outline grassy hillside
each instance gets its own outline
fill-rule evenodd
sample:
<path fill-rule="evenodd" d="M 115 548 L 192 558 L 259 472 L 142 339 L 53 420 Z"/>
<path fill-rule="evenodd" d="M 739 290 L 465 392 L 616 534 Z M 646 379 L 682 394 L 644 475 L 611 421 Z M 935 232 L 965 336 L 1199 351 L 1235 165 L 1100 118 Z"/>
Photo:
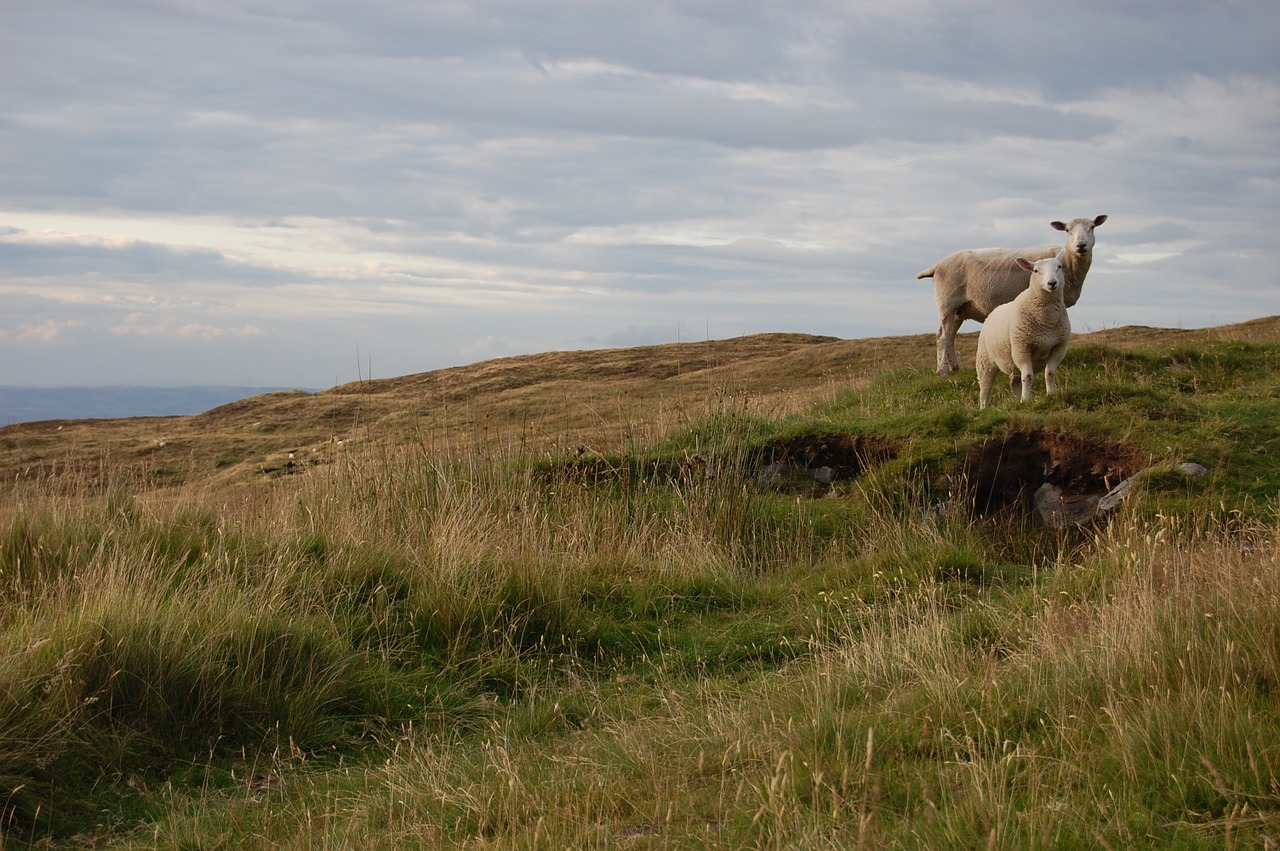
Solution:
<path fill-rule="evenodd" d="M 794 334 L 770 334 L 707 342 L 515 357 L 405 377 L 352 383 L 318 393 L 284 392 L 253 397 L 194 416 L 31 422 L 0 428 L 0 483 L 69 478 L 77 491 L 126 471 L 136 487 L 253 485 L 261 479 L 329 463 L 356 443 L 408 440 L 458 452 L 517 444 L 524 452 L 552 454 L 584 444 L 601 451 L 616 451 L 638 440 L 652 441 L 719 410 L 729 397 L 772 419 L 806 412 L 814 404 L 864 386 L 887 370 L 908 367 L 926 368 L 935 361 L 933 335 L 849 340 Z M 1075 347 L 1099 345 L 1121 352 L 1210 341 L 1272 342 L 1280 332 L 1280 318 L 1270 317 L 1239 325 L 1199 330 L 1154 329 L 1131 326 L 1075 336 Z M 965 362 L 972 362 L 976 333 L 958 337 L 958 351 Z"/>
<path fill-rule="evenodd" d="M 303 394 L 268 394 L 189 418 L 35 423 L 0 429 L 5 495 L 0 517 L 0 825 L 6 846 L 668 848 L 1257 846 L 1280 841 L 1280 316 L 1201 332 L 1127 328 L 1078 336 L 1060 372 L 1061 397 L 977 410 L 973 372 L 943 381 L 932 374 L 932 337 L 847 341 L 784 334 L 644 349 L 547 354 Z M 1099 499 L 1127 479 L 1127 500 L 1095 514 Z"/>

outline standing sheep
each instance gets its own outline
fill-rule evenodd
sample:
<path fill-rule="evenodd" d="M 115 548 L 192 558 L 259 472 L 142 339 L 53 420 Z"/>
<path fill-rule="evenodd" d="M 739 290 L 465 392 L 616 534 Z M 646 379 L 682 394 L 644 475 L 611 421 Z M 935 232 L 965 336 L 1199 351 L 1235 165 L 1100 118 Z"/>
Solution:
<path fill-rule="evenodd" d="M 1050 226 L 1068 234 L 1065 249 L 1053 244 L 1025 250 L 992 248 L 957 250 L 917 275 L 917 279 L 933 277 L 940 324 L 937 334 L 937 373 L 942 377 L 960 368 L 954 347 L 955 335 L 965 319 L 973 319 L 982 323 L 996 306 L 1010 302 L 1028 286 L 1028 276 L 1014 262 L 1019 256 L 1034 261 L 1050 257 L 1064 250 L 1065 306 L 1074 306 L 1080 297 L 1084 281 L 1091 265 L 1095 229 L 1108 219 L 1105 214 L 1091 218 L 1076 218 L 1067 223 L 1052 221 Z"/>
<path fill-rule="evenodd" d="M 980 409 L 988 407 L 995 378 L 1000 371 L 1010 376 L 1010 387 L 1023 403 L 1030 400 L 1034 372 L 1043 368 L 1047 393 L 1052 396 L 1056 390 L 1056 370 L 1068 348 L 1071 330 L 1064 297 L 1065 287 L 1064 265 L 1067 252 L 1061 251 L 1054 257 L 1037 260 L 1034 264 L 1025 258 L 1017 257 L 1014 261 L 1020 269 L 1031 273 L 1029 284 L 1012 302 L 996 306 L 989 314 L 978 338 L 976 366 L 980 390 Z"/>

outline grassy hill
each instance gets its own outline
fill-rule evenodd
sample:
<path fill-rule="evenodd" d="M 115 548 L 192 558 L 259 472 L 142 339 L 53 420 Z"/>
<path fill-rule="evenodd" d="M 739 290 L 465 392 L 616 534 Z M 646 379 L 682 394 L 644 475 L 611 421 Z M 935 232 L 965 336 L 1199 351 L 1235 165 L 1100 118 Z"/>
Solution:
<path fill-rule="evenodd" d="M 525 452 L 554 454 L 583 444 L 607 453 L 639 440 L 653 441 L 722 409 L 730 398 L 764 416 L 779 418 L 808 411 L 814 404 L 863 387 L 887 371 L 933 364 L 933 335 L 846 340 L 798 334 L 764 334 L 725 340 L 622 349 L 561 352 L 509 358 L 397 378 L 356 382 L 313 394 L 296 391 L 259 395 L 193 416 L 27 422 L 0 428 L 0 482 L 42 481 L 72 473 L 78 488 L 104 470 L 116 476 L 127 470 L 137 487 L 240 484 L 333 461 L 335 449 L 361 442 L 411 440 L 457 451 L 515 440 Z M 1268 342 L 1280 335 L 1280 317 L 1271 317 L 1231 326 L 1192 330 L 1126 327 L 1075 335 L 1074 348 L 1101 346 L 1118 353 L 1215 341 Z M 977 334 L 959 335 L 958 353 L 971 362 Z"/>
<path fill-rule="evenodd" d="M 266 394 L 190 417 L 27 423 L 0 429 L 0 578 L 0 825 L 6 844 L 52 846 L 515 847 L 758 848 L 1259 846 L 1280 840 L 1280 517 L 1280 316 L 1196 332 L 1126 327 L 1077 336 L 1060 374 L 1060 397 L 977 410 L 973 372 L 943 381 L 932 374 L 932 336 L 852 341 L 782 334 L 636 349 L 545 354 L 305 393 Z"/>

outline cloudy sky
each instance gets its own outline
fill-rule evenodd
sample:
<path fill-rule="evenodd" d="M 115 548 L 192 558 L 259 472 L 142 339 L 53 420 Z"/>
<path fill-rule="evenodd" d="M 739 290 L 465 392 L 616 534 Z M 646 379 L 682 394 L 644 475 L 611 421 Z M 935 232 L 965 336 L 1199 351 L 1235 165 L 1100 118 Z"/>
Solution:
<path fill-rule="evenodd" d="M 239 0 L 0 0 L 0 384 L 61 385 L 200 383 L 326 387 L 363 377 L 390 377 L 519 353 L 697 340 L 779 330 L 860 338 L 936 330 L 931 283 L 914 275 L 955 248 L 1058 242 L 1049 220 L 1106 214 L 1084 296 L 1071 315 L 1077 331 L 1132 324 L 1195 328 L 1280 313 L 1280 2 L 1082 0 L 1049 2 L 622 0 Z"/>

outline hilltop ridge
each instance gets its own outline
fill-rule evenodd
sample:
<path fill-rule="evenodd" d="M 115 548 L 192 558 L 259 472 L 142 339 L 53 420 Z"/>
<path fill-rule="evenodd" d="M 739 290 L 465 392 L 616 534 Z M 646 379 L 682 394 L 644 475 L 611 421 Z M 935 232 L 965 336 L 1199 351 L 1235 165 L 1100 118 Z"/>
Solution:
<path fill-rule="evenodd" d="M 414 437 L 461 449 L 484 440 L 519 440 L 524 448 L 552 452 L 583 443 L 602 450 L 616 448 L 638 429 L 651 438 L 724 404 L 726 396 L 748 397 L 757 410 L 785 414 L 868 381 L 885 368 L 930 367 L 934 358 L 933 334 L 851 339 L 793 333 L 768 333 L 728 339 L 627 348 L 552 352 L 517 356 L 391 378 L 356 381 L 319 392 L 287 391 L 260 394 L 189 416 L 24 422 L 0 428 L 0 474 L 10 484 L 86 471 L 106 461 L 138 470 L 157 487 L 195 482 L 237 482 L 298 469 L 355 439 Z M 1097 344 L 1121 349 L 1187 343 L 1205 339 L 1272 340 L 1280 337 L 1280 315 L 1235 324 L 1194 330 L 1126 326 L 1075 335 L 1073 345 Z M 957 337 L 962 362 L 972 360 L 977 334 Z"/>

